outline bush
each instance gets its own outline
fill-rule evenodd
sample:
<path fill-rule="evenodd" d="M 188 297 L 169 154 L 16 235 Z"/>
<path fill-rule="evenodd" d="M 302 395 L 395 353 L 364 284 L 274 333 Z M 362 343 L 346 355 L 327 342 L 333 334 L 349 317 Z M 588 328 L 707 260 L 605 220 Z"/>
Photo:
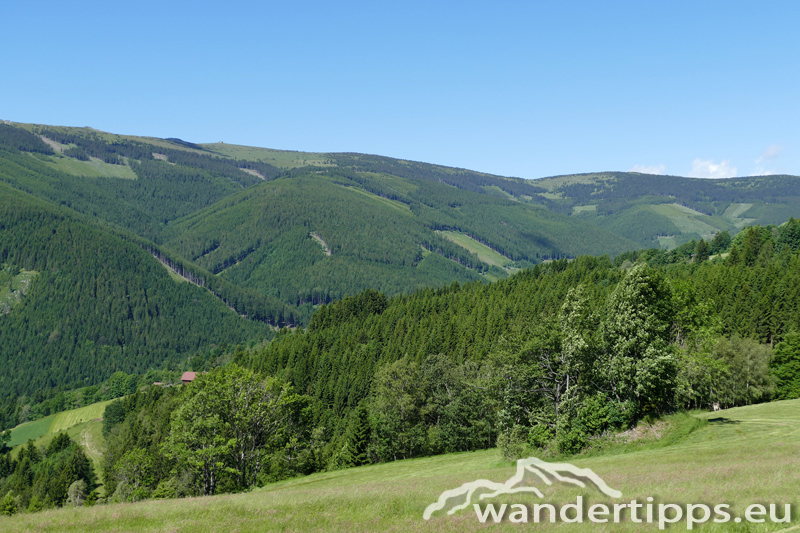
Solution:
<path fill-rule="evenodd" d="M 585 430 L 579 414 L 586 409 L 581 408 L 574 416 L 563 416 L 558 422 L 556 429 L 556 443 L 559 454 L 577 454 L 586 446 L 589 436 Z"/>
<path fill-rule="evenodd" d="M 637 420 L 637 415 L 635 407 L 633 403 L 629 401 L 626 401 L 621 403 L 611 402 L 608 407 L 608 421 L 609 427 L 617 429 L 628 429 L 632 427 Z"/>
<path fill-rule="evenodd" d="M 30 500 L 27 510 L 28 513 L 32 513 L 41 511 L 44 507 L 40 499 L 35 495 L 33 495 Z"/>
<path fill-rule="evenodd" d="M 9 516 L 13 515 L 17 513 L 18 507 L 16 501 L 13 497 L 9 491 L 0 504 L 0 514 L 3 515 Z"/>
<path fill-rule="evenodd" d="M 87 486 L 85 480 L 79 479 L 71 484 L 68 489 L 68 496 L 67 501 L 70 505 L 75 507 L 79 506 L 83 506 L 86 499 L 86 492 Z"/>
<path fill-rule="evenodd" d="M 514 425 L 509 432 L 501 432 L 497 440 L 497 446 L 501 451 L 505 459 L 510 460 L 515 460 L 524 457 L 528 455 L 527 438 L 529 431 L 527 427 L 519 425 Z"/>
<path fill-rule="evenodd" d="M 538 424 L 531 428 L 528 433 L 528 443 L 531 447 L 539 449 L 546 449 L 554 437 L 553 429 L 544 424 Z"/>
<path fill-rule="evenodd" d="M 152 495 L 152 499 L 171 499 L 177 497 L 177 481 L 173 478 L 171 478 L 166 480 L 162 480 L 158 485 Z"/>
<path fill-rule="evenodd" d="M 586 399 L 577 416 L 576 425 L 582 429 L 585 434 L 592 435 L 598 435 L 605 431 L 609 428 L 610 416 L 610 405 L 604 394 L 597 394 Z"/>

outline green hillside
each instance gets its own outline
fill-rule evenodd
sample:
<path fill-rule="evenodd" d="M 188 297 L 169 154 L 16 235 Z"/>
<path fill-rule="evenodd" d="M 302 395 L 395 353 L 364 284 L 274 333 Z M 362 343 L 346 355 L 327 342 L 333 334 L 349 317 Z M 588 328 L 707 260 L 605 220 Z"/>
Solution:
<path fill-rule="evenodd" d="M 107 407 L 102 441 L 89 421 L 68 429 L 72 443 L 53 437 L 44 460 L 32 445 L 12 458 L 0 456 L 0 491 L 9 492 L 22 509 L 61 506 L 76 476 L 48 476 L 48 467 L 81 455 L 76 443 L 102 453 L 103 503 L 208 495 L 267 487 L 311 486 L 312 497 L 323 500 L 325 482 L 347 467 L 469 451 L 477 458 L 490 456 L 484 451 L 497 445 L 505 458 L 535 454 L 557 460 L 582 452 L 575 460 L 655 452 L 654 458 L 705 430 L 687 414 L 665 415 L 718 402 L 723 408 L 798 397 L 796 367 L 800 353 L 798 281 L 800 277 L 800 222 L 792 221 L 778 228 L 752 228 L 734 239 L 726 260 L 689 259 L 683 246 L 672 252 L 649 250 L 620 256 L 551 261 L 494 283 L 453 284 L 389 298 L 373 289 L 323 306 L 314 314 L 307 330 L 284 331 L 269 345 L 235 350 L 228 363 L 180 387 L 146 386 Z M 359 507 L 403 520 L 418 513 L 412 500 L 390 502 L 391 511 L 359 501 Z M 440 491 L 459 486 L 437 462 L 446 458 L 425 460 L 427 476 L 436 469 L 446 478 Z M 715 438 L 745 435 L 750 431 L 718 419 L 725 426 Z M 342 527 L 365 529 L 364 516 L 353 510 Z M 51 501 L 37 479 L 52 479 L 57 490 Z M 431 486 L 432 481 L 418 470 L 404 477 Z M 30 426 L 40 432 L 58 422 L 55 417 Z M 312 507 L 313 521 L 327 520 L 323 510 Z M 472 469 L 492 470 L 501 460 L 492 453 L 491 464 Z M 391 479 L 392 473 L 378 469 L 358 469 Z M 773 415 L 791 421 L 792 415 L 760 413 L 759 423 Z M 616 463 L 623 472 L 642 476 L 635 468 Z M 397 526 L 372 518 L 378 529 Z M 310 239 L 319 253 L 328 258 L 318 240 Z M 653 481 L 645 481 L 638 489 L 654 490 Z M 65 426 L 80 418 L 60 415 Z M 288 479 L 324 471 L 323 476 Z M 94 477 L 87 474 L 88 489 L 94 488 Z M 609 483 L 623 483 L 610 472 Z M 374 478 L 364 483 L 380 490 Z M 698 446 L 687 453 L 708 453 Z M 790 440 L 796 429 L 778 438 Z M 788 486 L 780 480 L 777 495 Z M 86 451 L 93 462 L 100 454 Z"/>
<path fill-rule="evenodd" d="M 221 343 L 238 343 L 261 337 L 270 339 L 272 332 L 266 324 L 242 318 L 207 290 L 190 283 L 177 283 L 162 264 L 140 247 L 71 213 L 0 183 L 0 222 L 2 229 L 0 260 L 4 272 L 20 272 L 10 280 L 12 290 L 21 286 L 25 277 L 25 290 L 14 290 L 14 303 L 0 314 L 0 398 L 5 426 L 14 425 L 16 401 L 36 397 L 39 402 L 59 388 L 74 388 L 99 383 L 117 371 L 144 374 L 148 369 L 177 364 L 200 351 Z"/>
<path fill-rule="evenodd" d="M 242 314 L 278 324 L 288 315 L 272 303 L 269 311 L 254 311 L 252 302 L 260 296 L 275 297 L 299 309 L 297 321 L 307 321 L 311 305 L 332 300 L 372 287 L 394 295 L 427 286 L 480 279 L 495 280 L 518 268 L 554 258 L 606 253 L 615 254 L 634 248 L 636 244 L 578 219 L 548 210 L 546 200 L 534 201 L 541 189 L 521 180 L 426 164 L 358 154 L 311 154 L 216 144 L 197 145 L 176 139 L 134 138 L 81 128 L 2 124 L 0 128 L 0 180 L 54 204 L 65 206 L 152 243 L 152 248 L 202 279 Z M 437 231 L 457 232 L 474 242 L 517 263 L 506 268 L 480 259 L 468 242 L 455 243 L 440 236 Z M 315 238 L 331 246 L 331 255 L 320 257 Z"/>
<path fill-rule="evenodd" d="M 637 242 L 640 247 L 659 247 L 671 248 L 694 239 L 710 239 L 715 233 L 725 231 L 734 234 L 746 225 L 759 225 L 779 224 L 800 214 L 800 178 L 793 176 L 760 176 L 715 180 L 618 172 L 609 172 L 544 178 L 532 182 L 548 191 L 540 196 L 550 199 L 554 209 L 570 209 L 574 216 Z"/>
<path fill-rule="evenodd" d="M 477 452 L 454 454 L 316 474 L 269 485 L 249 493 L 177 500 L 161 500 L 73 509 L 60 509 L 0 518 L 0 526 L 6 531 L 77 531 L 114 529 L 144 531 L 216 531 L 220 530 L 255 531 L 431 531 L 462 531 L 481 527 L 472 507 L 450 516 L 437 514 L 427 522 L 421 518 L 426 507 L 435 502 L 441 493 L 480 478 L 503 482 L 515 474 L 514 464 L 502 460 L 496 449 Z M 574 503 L 580 494 L 588 505 L 626 503 L 634 499 L 645 505 L 651 497 L 657 503 L 730 505 L 731 519 L 744 516 L 745 508 L 753 503 L 778 504 L 777 517 L 783 518 L 783 504 L 798 505 L 800 478 L 795 465 L 800 455 L 800 399 L 737 408 L 715 413 L 694 414 L 709 423 L 686 436 L 663 428 L 661 441 L 648 437 L 602 454 L 563 459 L 579 467 L 591 469 L 611 487 L 622 492 L 620 500 L 604 496 L 595 488 L 578 489 L 559 483 L 549 486 L 536 482 L 545 494 L 545 501 L 531 494 L 505 496 L 487 501 L 494 504 Z M 643 525 L 626 521 L 620 524 L 527 524 L 538 529 L 565 531 L 639 531 L 645 526 L 656 530 L 659 524 Z M 798 525 L 798 517 L 792 512 L 790 523 L 738 524 L 733 523 L 694 525 L 700 531 L 779 531 Z M 491 524 L 492 529 L 518 530 L 520 526 L 506 521 L 502 524 Z M 685 518 L 669 529 L 686 529 Z"/>
<path fill-rule="evenodd" d="M 282 321 L 307 321 L 313 304 L 328 302 L 370 287 L 392 294 L 408 292 L 420 287 L 474 279 L 497 280 L 520 268 L 555 258 L 619 253 L 645 247 L 674 247 L 694 239 L 709 239 L 719 231 L 737 232 L 744 224 L 778 224 L 800 213 L 800 179 L 786 176 L 709 180 L 615 172 L 526 180 L 379 156 L 349 153 L 306 153 L 217 143 L 197 144 L 176 139 L 123 136 L 90 129 L 3 123 L 0 132 L 0 180 L 50 202 L 70 208 L 148 240 L 186 270 L 201 268 L 204 281 L 225 287 L 213 289 L 243 314 L 276 324 Z M 267 310 L 255 310 L 258 295 L 272 297 L 299 308 L 292 319 L 273 302 Z M 319 256 L 316 239 L 330 246 L 331 256 Z"/>
<path fill-rule="evenodd" d="M 733 234 L 748 223 L 780 223 L 799 213 L 800 177 L 778 176 L 713 180 L 621 173 L 565 176 L 532 181 L 379 156 L 349 153 L 316 154 L 113 134 L 96 130 L 1 122 L 0 129 L 0 393 L 5 398 L 0 425 L 16 424 L 17 406 L 42 402 L 57 391 L 99 383 L 116 371 L 141 374 L 151 369 L 185 367 L 194 354 L 272 336 L 276 328 L 308 325 L 316 308 L 372 288 L 390 296 L 475 282 L 504 280 L 514 273 L 539 264 L 585 254 L 617 256 L 645 247 L 676 247 L 683 259 L 695 251 L 690 239 L 707 239 L 721 229 Z M 793 313 L 792 305 L 784 304 L 774 313 L 763 313 L 761 301 L 790 299 L 779 294 L 759 294 L 752 310 L 742 310 L 753 323 L 735 327 L 769 343 L 793 327 L 786 318 L 779 329 L 773 316 Z M 441 345 L 440 328 L 425 333 L 423 349 L 409 338 L 410 351 L 433 350 Z M 476 336 L 467 330 L 454 346 L 467 358 L 463 344 Z M 565 291 L 557 287 L 548 303 L 558 306 Z M 473 353 L 486 354 L 491 347 L 488 343 L 470 346 Z M 728 317 L 739 306 L 732 304 L 717 310 Z M 336 385 L 326 382 L 322 388 L 334 392 Z M 753 267 L 759 253 L 745 261 Z M 497 292 L 492 298 L 515 299 Z M 492 320 L 511 320 L 505 313 Z"/>
<path fill-rule="evenodd" d="M 567 217 L 535 207 L 481 195 L 422 180 L 404 180 L 408 192 L 399 192 L 390 179 L 319 170 L 278 178 L 234 195 L 173 223 L 163 232 L 164 247 L 239 286 L 257 288 L 292 304 L 328 302 L 372 287 L 392 295 L 428 286 L 475 280 L 495 266 L 495 276 L 506 276 L 506 272 L 477 255 L 473 246 L 441 237 L 434 229 L 450 228 L 471 236 L 471 242 L 493 243 L 482 247 L 529 265 L 546 258 L 577 254 L 581 248 L 598 253 L 611 250 L 624 251 L 626 242 L 591 226 L 584 227 Z M 317 240 L 324 242 L 331 253 L 327 255 Z M 424 255 L 425 250 L 437 252 L 436 256 Z"/>

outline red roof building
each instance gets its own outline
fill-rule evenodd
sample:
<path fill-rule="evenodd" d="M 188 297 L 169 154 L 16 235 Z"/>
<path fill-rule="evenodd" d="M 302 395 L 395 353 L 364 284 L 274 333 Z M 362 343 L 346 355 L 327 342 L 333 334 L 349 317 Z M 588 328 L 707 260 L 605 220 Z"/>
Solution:
<path fill-rule="evenodd" d="M 186 371 L 182 376 L 181 380 L 184 384 L 192 382 L 196 377 L 197 372 L 192 372 Z"/>

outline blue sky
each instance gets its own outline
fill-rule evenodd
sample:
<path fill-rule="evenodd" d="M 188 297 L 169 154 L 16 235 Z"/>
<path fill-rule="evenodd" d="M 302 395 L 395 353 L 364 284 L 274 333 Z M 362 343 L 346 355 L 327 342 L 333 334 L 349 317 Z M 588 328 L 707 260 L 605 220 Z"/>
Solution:
<path fill-rule="evenodd" d="M 91 127 L 116 133 L 180 138 L 194 142 L 225 142 L 282 149 L 372 153 L 527 178 L 571 173 L 616 170 L 716 177 L 770 173 L 800 174 L 800 41 L 797 37 L 800 2 L 487 2 L 265 2 L 145 1 L 123 2 L 71 1 L 2 2 L 1 8 L 0 118 L 13 121 Z"/>

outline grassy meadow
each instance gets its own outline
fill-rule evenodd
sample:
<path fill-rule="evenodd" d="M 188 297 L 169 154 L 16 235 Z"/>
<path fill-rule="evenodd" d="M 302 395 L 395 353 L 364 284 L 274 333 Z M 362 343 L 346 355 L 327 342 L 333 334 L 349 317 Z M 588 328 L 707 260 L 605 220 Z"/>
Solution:
<path fill-rule="evenodd" d="M 716 226 L 709 223 L 711 218 L 704 214 L 682 205 L 674 203 L 672 204 L 662 204 L 651 206 L 649 209 L 656 213 L 668 217 L 683 233 L 695 233 L 699 234 L 705 239 L 710 240 L 720 229 Z M 720 226 L 725 226 L 723 222 Z"/>
<path fill-rule="evenodd" d="M 513 261 L 482 243 L 462 233 L 454 231 L 437 231 L 437 233 L 454 243 L 477 255 L 479 260 L 490 265 L 506 269 Z"/>
<path fill-rule="evenodd" d="M 12 429 L 10 446 L 14 447 L 25 443 L 30 439 L 36 440 L 51 435 L 63 430 L 72 428 L 77 425 L 101 419 L 107 405 L 113 400 L 100 402 L 83 407 L 55 414 L 30 422 L 22 424 Z"/>
<path fill-rule="evenodd" d="M 326 154 L 272 149 L 237 145 L 219 142 L 200 144 L 202 148 L 220 155 L 237 159 L 258 160 L 280 168 L 295 168 L 308 165 L 323 166 L 328 166 Z"/>
<path fill-rule="evenodd" d="M 658 524 L 619 523 L 545 524 L 480 523 L 471 507 L 449 516 L 438 511 L 428 522 L 421 517 L 426 507 L 437 500 L 441 492 L 481 478 L 503 483 L 515 473 L 515 464 L 502 460 L 497 449 L 403 461 L 312 475 L 271 484 L 248 493 L 178 500 L 165 500 L 58 510 L 0 518 L 0 530 L 5 531 L 357 531 L 456 531 L 529 527 L 561 531 L 658 531 Z M 582 468 L 590 468 L 611 487 L 623 493 L 617 501 L 589 487 L 580 489 L 561 484 L 539 485 L 545 496 L 544 501 L 531 494 L 506 495 L 492 500 L 495 504 L 574 503 L 579 495 L 583 496 L 586 508 L 595 503 L 626 503 L 633 499 L 643 503 L 651 496 L 655 503 L 730 505 L 731 516 L 742 516 L 748 504 L 780 504 L 778 516 L 783 517 L 783 504 L 792 503 L 791 524 L 709 523 L 693 526 L 699 531 L 775 531 L 799 529 L 800 469 L 800 400 L 793 400 L 692 415 L 708 422 L 687 424 L 688 417 L 675 417 L 640 434 L 645 436 L 634 443 L 611 445 L 607 450 L 561 460 Z M 666 528 L 672 531 L 686 530 L 685 520 Z M 687 426 L 698 428 L 688 434 Z"/>
<path fill-rule="evenodd" d="M 47 163 L 52 169 L 76 176 L 95 178 L 102 178 L 137 179 L 136 175 L 128 165 L 117 165 L 104 162 L 96 158 L 92 158 L 88 161 L 81 161 L 67 157 L 61 156 L 52 156 Z"/>

